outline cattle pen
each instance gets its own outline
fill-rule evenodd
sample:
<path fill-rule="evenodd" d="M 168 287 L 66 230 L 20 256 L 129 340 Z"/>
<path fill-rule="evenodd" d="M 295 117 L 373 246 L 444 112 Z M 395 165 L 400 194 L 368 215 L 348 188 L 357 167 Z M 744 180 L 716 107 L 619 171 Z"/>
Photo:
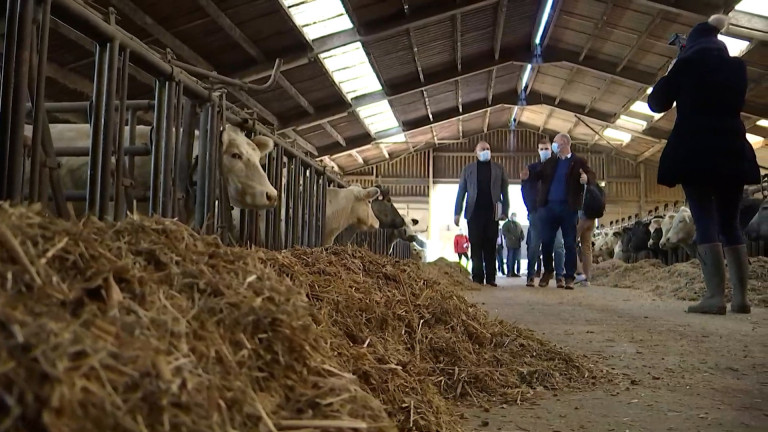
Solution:
<path fill-rule="evenodd" d="M 271 432 L 382 431 L 768 431 L 768 106 L 768 0 L 7 0 L 3 2 L 0 101 L 0 431 L 266 431 Z M 658 185 L 659 164 L 678 115 L 675 107 L 662 114 L 649 109 L 649 94 L 679 54 L 675 41 L 713 14 L 727 14 L 729 23 L 718 37 L 746 65 L 748 81 L 741 119 L 761 170 L 762 184 L 744 186 L 739 223 L 747 241 L 750 314 L 700 315 L 682 312 L 706 291 L 691 212 L 682 188 Z M 496 284 L 472 282 L 473 264 L 457 265 L 452 240 L 469 229 L 468 220 L 453 221 L 460 180 L 484 143 L 507 180 L 508 220 L 513 212 L 530 241 L 522 183 L 532 165 L 543 160 L 538 145 L 567 133 L 574 153 L 585 159 L 605 197 L 605 211 L 593 230 L 591 272 L 584 265 L 584 239 L 578 239 L 578 275 L 586 280 L 571 290 L 525 285 L 532 272 L 511 270 L 505 235 L 497 233 Z M 731 302 L 733 279 L 726 277 L 726 302 Z"/>

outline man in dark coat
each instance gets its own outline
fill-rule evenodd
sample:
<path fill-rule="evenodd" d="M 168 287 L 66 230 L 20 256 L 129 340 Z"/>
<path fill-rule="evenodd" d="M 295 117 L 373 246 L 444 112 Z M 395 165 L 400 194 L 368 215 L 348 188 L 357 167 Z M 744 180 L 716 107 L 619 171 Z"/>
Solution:
<path fill-rule="evenodd" d="M 459 226 L 462 209 L 467 220 L 469 237 L 471 245 L 472 278 L 475 283 L 496 286 L 496 243 L 499 232 L 498 220 L 506 219 L 509 210 L 508 187 L 508 179 L 503 166 L 490 160 L 491 156 L 490 146 L 486 141 L 482 141 L 477 144 L 475 151 L 478 160 L 465 166 L 461 173 L 454 214 L 454 224 Z"/>
<path fill-rule="evenodd" d="M 555 239 L 558 229 L 562 230 L 565 252 L 564 289 L 573 289 L 577 263 L 576 238 L 577 216 L 583 200 L 584 183 L 596 181 L 596 177 L 585 159 L 572 153 L 570 135 L 561 133 L 555 136 L 553 147 L 557 147 L 557 157 L 552 157 L 542 164 L 539 170 L 532 173 L 525 168 L 521 174 L 521 180 L 531 179 L 540 182 L 537 202 L 540 214 L 543 263 L 544 271 L 539 283 L 539 287 L 546 287 L 555 275 L 553 257 Z"/>
<path fill-rule="evenodd" d="M 676 103 L 677 119 L 660 159 L 657 182 L 668 187 L 683 186 L 696 227 L 696 243 L 707 290 L 701 302 L 688 308 L 691 313 L 726 314 L 724 298 L 725 282 L 725 259 L 727 259 L 733 291 L 732 312 L 750 313 L 750 306 L 746 298 L 748 267 L 746 246 L 738 225 L 739 205 L 744 185 L 760 183 L 760 174 L 754 150 L 746 138 L 746 132 L 740 114 L 745 102 L 747 83 L 746 64 L 739 58 L 730 56 L 726 46 L 717 36 L 727 24 L 727 15 L 714 15 L 708 21 L 696 25 L 688 35 L 686 44 L 665 75 L 657 82 L 648 98 L 649 109 L 658 113 L 668 111 Z"/>

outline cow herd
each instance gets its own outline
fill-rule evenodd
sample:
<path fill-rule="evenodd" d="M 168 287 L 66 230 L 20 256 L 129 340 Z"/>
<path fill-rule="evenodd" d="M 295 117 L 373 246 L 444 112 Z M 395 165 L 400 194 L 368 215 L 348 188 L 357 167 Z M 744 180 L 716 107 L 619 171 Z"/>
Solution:
<path fill-rule="evenodd" d="M 616 259 L 626 262 L 634 262 L 646 258 L 660 259 L 666 262 L 666 252 L 682 248 L 692 257 L 696 257 L 695 226 L 690 209 L 684 206 L 665 214 L 653 216 L 645 220 L 637 220 L 627 225 L 596 230 L 593 236 L 593 261 L 597 263 L 611 259 Z M 739 224 L 747 239 L 751 241 L 768 241 L 768 200 L 764 198 L 756 198 L 751 195 L 761 191 L 761 187 L 747 187 L 741 201 Z M 764 176 L 762 191 L 768 191 L 768 176 Z"/>
<path fill-rule="evenodd" d="M 418 259 L 420 250 L 427 245 L 412 230 L 419 220 L 404 218 L 394 206 L 387 188 L 380 185 L 367 188 L 355 184 L 345 188 L 328 187 L 326 195 L 326 214 L 322 239 L 322 246 L 329 246 L 342 231 L 373 230 L 379 229 L 392 230 L 392 247 L 395 241 L 402 240 L 410 243 Z M 240 226 L 237 222 L 240 212 L 234 209 L 249 209 L 264 210 L 276 208 L 279 195 L 264 171 L 267 155 L 274 149 L 274 142 L 270 138 L 259 136 L 248 138 L 242 130 L 227 123 L 221 131 L 221 175 L 227 187 L 235 227 Z M 88 183 L 88 156 L 83 156 L 59 157 L 62 185 L 65 190 L 86 190 Z M 51 124 L 50 128 L 54 148 L 88 147 L 90 143 L 90 124 Z M 150 188 L 152 158 L 145 156 L 136 156 L 133 163 L 133 189 L 147 192 Z M 135 145 L 145 147 L 148 151 L 151 146 L 152 131 L 150 126 L 135 126 Z M 81 217 L 85 215 L 85 205 L 81 202 L 72 204 L 75 215 Z M 141 214 L 148 214 L 148 204 L 139 202 L 135 210 Z M 198 154 L 199 137 L 196 131 L 192 151 L 193 157 Z M 27 125 L 25 129 L 25 143 L 31 143 L 32 127 Z M 27 163 L 24 185 L 28 185 L 29 168 Z M 124 132 L 128 143 L 129 128 L 125 127 Z"/>

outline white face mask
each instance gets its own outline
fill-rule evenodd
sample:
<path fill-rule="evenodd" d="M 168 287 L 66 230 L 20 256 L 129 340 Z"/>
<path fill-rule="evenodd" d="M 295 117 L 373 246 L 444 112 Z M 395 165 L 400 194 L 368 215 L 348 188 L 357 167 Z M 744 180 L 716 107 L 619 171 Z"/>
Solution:
<path fill-rule="evenodd" d="M 491 154 L 490 150 L 484 150 L 476 153 L 478 158 L 481 162 L 485 162 L 490 160 Z"/>
<path fill-rule="evenodd" d="M 541 161 L 544 162 L 551 157 L 551 150 L 539 150 L 539 153 Z"/>
<path fill-rule="evenodd" d="M 555 154 L 557 154 L 559 149 L 559 146 L 556 142 L 552 144 L 552 152 Z"/>

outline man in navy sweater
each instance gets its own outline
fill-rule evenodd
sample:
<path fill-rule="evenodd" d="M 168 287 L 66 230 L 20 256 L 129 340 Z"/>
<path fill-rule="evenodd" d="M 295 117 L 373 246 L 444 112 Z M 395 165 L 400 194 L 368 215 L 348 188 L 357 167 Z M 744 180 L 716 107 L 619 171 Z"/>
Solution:
<path fill-rule="evenodd" d="M 571 152 L 571 140 L 569 134 L 561 133 L 554 138 L 553 150 L 557 157 L 552 157 L 542 164 L 540 170 L 532 172 L 525 168 L 521 174 L 521 180 L 531 179 L 540 182 L 537 200 L 539 211 L 539 221 L 541 225 L 542 249 L 544 272 L 539 283 L 539 287 L 546 287 L 554 275 L 553 250 L 557 231 L 561 228 L 565 249 L 565 289 L 573 289 L 577 262 L 576 233 L 578 214 L 583 198 L 583 185 L 596 180 L 595 174 L 588 165 L 587 161 Z"/>
<path fill-rule="evenodd" d="M 527 279 L 526 286 L 535 287 L 535 277 L 537 264 L 540 269 L 541 246 L 542 238 L 541 238 L 537 198 L 538 200 L 539 181 L 535 181 L 530 178 L 522 181 L 521 191 L 528 215 L 529 227 L 529 233 L 527 239 Z M 561 230 L 557 231 L 554 249 L 554 261 L 558 287 L 564 288 L 564 250 Z M 552 151 L 549 139 L 545 137 L 538 142 L 538 150 L 541 161 L 528 165 L 529 172 L 534 172 L 539 170 L 543 163 L 551 157 Z"/>

